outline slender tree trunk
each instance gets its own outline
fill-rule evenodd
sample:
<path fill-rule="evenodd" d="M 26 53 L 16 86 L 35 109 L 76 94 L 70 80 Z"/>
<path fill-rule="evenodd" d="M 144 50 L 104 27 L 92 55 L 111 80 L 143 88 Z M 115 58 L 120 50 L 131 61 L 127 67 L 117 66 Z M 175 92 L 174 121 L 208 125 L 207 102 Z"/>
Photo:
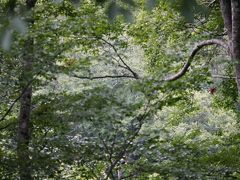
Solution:
<path fill-rule="evenodd" d="M 34 51 L 33 53 L 34 45 L 34 41 L 32 37 L 27 37 L 29 38 L 25 41 L 25 45 L 23 55 L 22 63 L 23 63 L 21 79 L 20 78 L 20 83 L 22 90 L 21 94 L 22 94 L 20 101 L 20 112 L 19 116 L 18 137 L 18 146 L 17 153 L 18 157 L 19 171 L 20 179 L 23 180 L 27 180 L 32 179 L 31 172 L 31 161 L 29 153 L 30 130 L 30 119 L 32 99 L 32 87 L 31 82 L 33 78 L 33 71 Z M 29 11 L 35 6 L 36 0 L 26 0 L 26 5 Z M 28 21 L 28 25 L 31 26 L 34 22 L 35 21 L 31 18 L 26 21 Z"/>
<path fill-rule="evenodd" d="M 20 179 L 25 180 L 31 179 L 31 169 L 29 153 L 28 147 L 30 138 L 30 119 L 31 107 L 32 89 L 31 85 L 28 85 L 32 78 L 32 63 L 33 59 L 32 59 L 31 55 L 26 52 L 24 53 L 26 53 L 23 58 L 24 63 L 21 83 L 22 87 L 22 96 L 20 100 L 20 112 L 19 117 L 18 138 L 18 152 L 17 150 L 18 155 Z M 25 44 L 27 49 L 27 47 L 32 48 L 32 44 L 31 40 L 28 40 Z"/>
<path fill-rule="evenodd" d="M 238 92 L 240 95 L 240 0 L 231 0 L 232 18 L 232 40 L 231 45 L 232 57 L 235 64 L 236 76 L 237 77 L 236 81 L 237 81 Z"/>

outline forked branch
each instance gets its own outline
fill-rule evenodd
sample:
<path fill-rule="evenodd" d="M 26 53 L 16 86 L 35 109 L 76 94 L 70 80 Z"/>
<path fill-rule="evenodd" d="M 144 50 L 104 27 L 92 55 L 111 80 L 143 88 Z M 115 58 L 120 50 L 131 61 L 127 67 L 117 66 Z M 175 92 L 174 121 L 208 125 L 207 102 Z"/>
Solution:
<path fill-rule="evenodd" d="M 108 45 L 113 49 L 117 56 L 124 66 L 121 67 L 123 67 L 129 71 L 130 71 L 132 75 L 133 75 L 135 79 L 139 79 L 139 78 L 138 74 L 131 69 L 130 66 L 129 67 L 127 63 L 126 63 L 118 52 L 117 48 L 111 43 L 103 38 L 98 38 Z"/>

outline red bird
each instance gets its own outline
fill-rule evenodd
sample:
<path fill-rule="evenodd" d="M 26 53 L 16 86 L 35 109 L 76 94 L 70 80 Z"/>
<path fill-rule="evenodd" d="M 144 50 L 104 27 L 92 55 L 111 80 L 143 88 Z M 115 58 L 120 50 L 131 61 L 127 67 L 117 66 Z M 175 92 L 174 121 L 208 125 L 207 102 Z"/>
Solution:
<path fill-rule="evenodd" d="M 209 89 L 208 92 L 213 95 L 214 94 L 216 93 L 217 89 L 216 87 L 213 87 Z"/>

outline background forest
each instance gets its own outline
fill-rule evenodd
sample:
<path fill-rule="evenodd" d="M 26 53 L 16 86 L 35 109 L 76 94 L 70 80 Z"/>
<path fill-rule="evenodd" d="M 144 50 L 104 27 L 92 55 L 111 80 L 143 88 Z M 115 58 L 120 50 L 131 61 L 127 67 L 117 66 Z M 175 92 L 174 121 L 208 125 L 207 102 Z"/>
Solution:
<path fill-rule="evenodd" d="M 240 59 L 240 0 L 88 0 L 0 0 L 0 158 L 0 179 L 19 179 L 23 180 L 34 179 L 114 179 L 118 180 L 125 179 L 240 179 L 240 129 L 239 125 Z"/>

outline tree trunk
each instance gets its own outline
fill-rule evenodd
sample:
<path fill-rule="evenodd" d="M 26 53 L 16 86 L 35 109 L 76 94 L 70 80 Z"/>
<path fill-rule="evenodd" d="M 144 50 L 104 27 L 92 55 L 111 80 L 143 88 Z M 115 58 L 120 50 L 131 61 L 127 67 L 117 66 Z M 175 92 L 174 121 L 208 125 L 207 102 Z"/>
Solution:
<path fill-rule="evenodd" d="M 227 31 L 228 37 L 231 42 L 232 36 L 232 20 L 231 5 L 231 1 L 229 0 L 221 0 L 220 3 L 222 14 L 224 21 L 224 25 Z"/>
<path fill-rule="evenodd" d="M 233 63 L 235 67 L 236 81 L 238 90 L 238 94 L 240 94 L 240 0 L 221 0 L 220 2 L 222 14 L 224 21 L 224 25 L 227 30 L 228 34 L 230 51 L 231 53 L 231 58 Z"/>
<path fill-rule="evenodd" d="M 233 61 L 235 64 L 237 86 L 238 88 L 238 92 L 240 95 L 240 0 L 231 0 L 232 14 L 232 40 L 231 45 L 232 57 Z"/>
<path fill-rule="evenodd" d="M 19 124 L 18 127 L 18 146 L 17 151 L 18 159 L 19 171 L 20 179 L 23 180 L 27 180 L 32 179 L 31 172 L 31 161 L 29 153 L 30 128 L 30 121 L 32 92 L 32 87 L 31 83 L 33 79 L 33 69 L 34 51 L 33 53 L 34 45 L 34 41 L 32 37 L 27 37 L 29 38 L 25 41 L 25 45 L 23 55 L 22 64 L 23 62 L 22 70 L 22 74 L 20 79 L 21 91 L 22 97 L 21 95 L 20 104 Z M 36 0 L 26 0 L 26 5 L 29 11 L 35 6 Z M 28 21 L 28 25 L 31 26 L 34 22 L 34 21 L 31 17 Z"/>
<path fill-rule="evenodd" d="M 30 128 L 30 119 L 31 107 L 32 89 L 31 85 L 28 85 L 28 80 L 32 79 L 32 58 L 26 54 L 23 60 L 24 60 L 23 73 L 22 77 L 24 82 L 22 82 L 22 96 L 20 100 L 20 113 L 19 117 L 18 138 L 18 149 L 17 153 L 18 155 L 20 179 L 25 180 L 31 179 L 31 169 L 29 153 L 28 147 L 30 138 L 30 132 L 29 134 Z M 30 47 L 31 45 L 29 40 L 27 43 L 26 41 L 26 47 Z"/>

